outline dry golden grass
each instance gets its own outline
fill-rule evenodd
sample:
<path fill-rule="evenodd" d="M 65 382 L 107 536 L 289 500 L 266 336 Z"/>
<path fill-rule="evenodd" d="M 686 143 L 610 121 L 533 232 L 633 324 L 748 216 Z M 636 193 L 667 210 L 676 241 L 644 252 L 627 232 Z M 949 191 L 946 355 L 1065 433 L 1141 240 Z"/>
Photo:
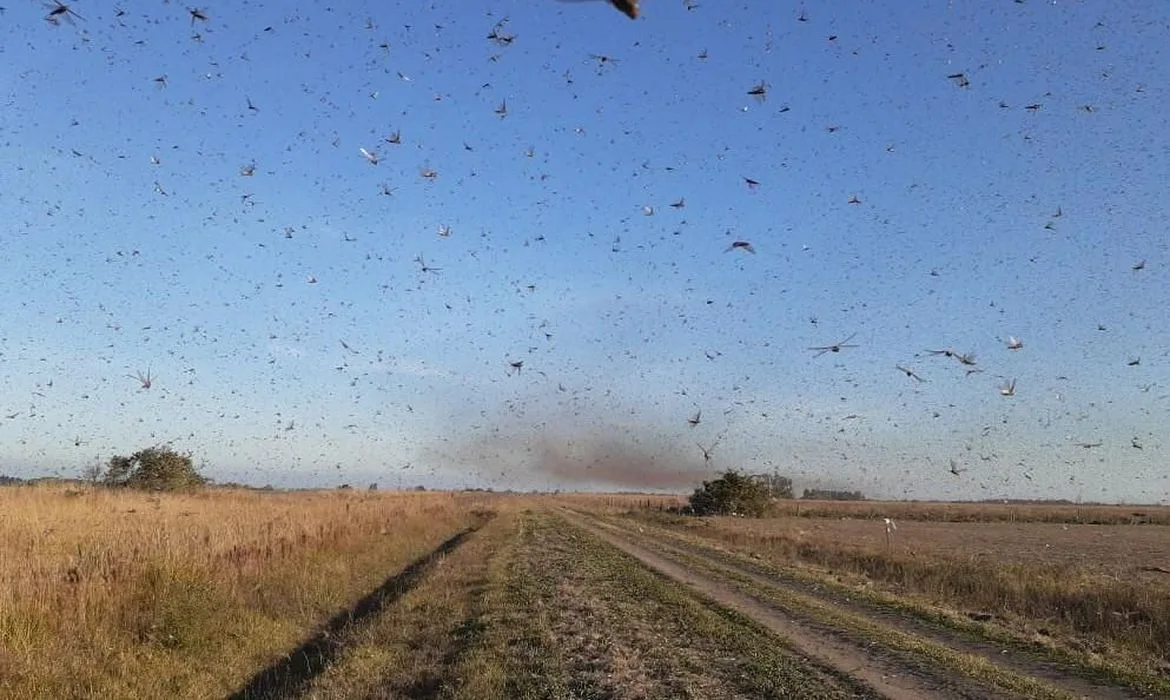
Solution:
<path fill-rule="evenodd" d="M 763 520 L 682 518 L 661 512 L 686 502 L 680 495 L 568 494 L 553 496 L 345 491 L 273 492 L 221 489 L 166 495 L 43 484 L 0 488 L 0 698 L 189 698 L 226 696 L 313 635 L 329 619 L 456 533 L 483 522 L 475 513 L 487 509 L 506 514 L 474 538 L 375 625 L 345 634 L 353 646 L 342 669 L 326 675 L 317 689 L 371 690 L 370 681 L 396 681 L 401 688 L 426 687 L 438 677 L 464 697 L 512 682 L 494 647 L 497 635 L 477 626 L 513 603 L 530 616 L 529 608 L 508 598 L 522 580 L 509 574 L 507 586 L 491 584 L 520 557 L 517 508 L 561 505 L 615 515 L 630 513 L 777 561 L 798 561 L 834 576 L 854 577 L 902 599 L 986 612 L 1066 646 L 1119 659 L 1147 673 L 1156 672 L 1170 643 L 1170 578 L 1160 573 L 1126 576 L 1140 553 L 1166 551 L 1169 529 L 1155 525 L 1065 526 L 1033 522 L 1072 518 L 1124 524 L 1123 512 L 1144 512 L 1153 522 L 1167 515 L 1159 510 L 972 504 L 800 503 L 800 516 Z M 452 652 L 459 641 L 457 653 L 419 657 L 413 672 L 404 674 L 394 657 L 432 643 Z M 888 550 L 877 517 L 888 515 L 904 522 Z"/>
<path fill-rule="evenodd" d="M 506 505 L 501 512 L 427 574 L 423 582 L 342 639 L 344 654 L 313 681 L 305 696 L 320 700 L 355 698 L 435 697 L 476 699 L 510 697 L 503 689 L 506 679 L 495 656 L 510 652 L 504 643 L 489 643 L 485 638 L 490 631 L 503 636 L 504 631 L 489 624 L 496 616 L 511 612 L 519 619 L 531 613 L 523 609 L 508 610 L 500 598 L 515 585 L 502 577 L 515 548 L 519 515 Z"/>
<path fill-rule="evenodd" d="M 659 509 L 664 510 L 680 507 L 686 504 L 687 500 L 686 496 L 671 494 L 624 494 L 602 493 L 564 493 L 544 498 L 547 502 L 574 508 L 586 509 L 596 513 L 619 514 L 634 509 Z"/>
<path fill-rule="evenodd" d="M 476 519 L 470 512 L 493 502 L 491 497 L 453 494 L 332 491 L 286 493 L 215 489 L 181 496 L 42 485 L 0 488 L 0 697 L 220 697 L 238 688 L 254 673 L 300 643 L 325 620 Z"/>

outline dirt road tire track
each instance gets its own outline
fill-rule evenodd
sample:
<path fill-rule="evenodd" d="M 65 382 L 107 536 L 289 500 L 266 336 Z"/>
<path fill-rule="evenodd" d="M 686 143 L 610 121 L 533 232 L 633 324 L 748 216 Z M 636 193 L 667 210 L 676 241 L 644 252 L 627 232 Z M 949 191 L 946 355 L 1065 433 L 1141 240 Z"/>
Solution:
<path fill-rule="evenodd" d="M 915 697 L 908 692 L 926 692 L 928 697 L 1030 697 L 1033 693 L 1018 690 L 1026 686 L 1050 696 L 1118 700 L 1149 697 L 1136 689 L 1115 685 L 1039 660 L 1004 656 L 997 645 L 969 640 L 907 617 L 884 610 L 874 610 L 860 602 L 843 600 L 839 594 L 795 579 L 791 580 L 734 560 L 725 552 L 690 543 L 670 541 L 605 520 L 577 511 L 560 511 L 561 516 L 667 576 L 718 602 L 753 618 L 809 654 L 865 682 L 888 697 Z M 994 687 L 955 668 L 934 668 L 914 654 L 885 648 L 882 644 L 837 623 L 822 624 L 817 615 L 793 614 L 786 604 L 772 598 L 772 592 L 780 593 L 782 601 L 790 594 L 857 618 L 865 626 L 880 628 L 973 659 L 995 674 L 1006 671 L 1009 685 L 1015 692 Z M 779 620 L 760 620 L 756 608 Z M 871 678 L 875 675 L 887 683 L 878 686 Z"/>
<path fill-rule="evenodd" d="M 858 600 L 849 600 L 840 592 L 812 586 L 808 582 L 759 569 L 748 564 L 734 562 L 727 552 L 674 540 L 669 542 L 657 537 L 651 539 L 658 546 L 702 559 L 764 586 L 794 592 L 798 595 L 809 596 L 847 611 L 867 617 L 882 625 L 970 655 L 980 657 L 995 665 L 1054 686 L 1077 697 L 1099 700 L 1133 700 L 1150 696 L 1137 690 L 1100 680 L 1083 671 L 1020 653 L 1004 654 L 1003 645 L 988 641 L 979 641 L 962 637 L 956 633 L 903 614 Z"/>
<path fill-rule="evenodd" d="M 311 682 L 325 670 L 345 649 L 345 635 L 349 629 L 376 615 L 385 607 L 392 604 L 418 585 L 431 568 L 446 555 L 452 553 L 481 528 L 482 522 L 455 533 L 433 550 L 413 562 L 400 572 L 392 576 L 360 600 L 351 608 L 337 614 L 329 620 L 320 632 L 275 663 L 257 673 L 240 689 L 228 696 L 230 700 L 261 700 L 271 698 L 288 698 L 300 696 L 307 690 Z"/>
<path fill-rule="evenodd" d="M 535 583 L 542 592 L 521 609 L 529 615 L 542 610 L 548 613 L 541 637 L 546 640 L 544 653 L 561 673 L 560 693 L 525 696 L 534 699 L 571 698 L 677 700 L 682 698 L 735 700 L 792 698 L 829 700 L 872 699 L 884 697 L 856 679 L 777 640 L 774 634 L 748 617 L 678 584 L 588 531 L 569 525 L 554 513 L 539 512 L 531 520 L 530 537 L 518 550 L 526 565 L 512 585 L 522 588 Z"/>
<path fill-rule="evenodd" d="M 857 645 L 821 635 L 769 606 L 745 594 L 739 593 L 718 580 L 690 570 L 612 532 L 605 530 L 577 515 L 560 511 L 566 520 L 639 561 L 646 566 L 725 607 L 749 617 L 805 654 L 860 681 L 891 700 L 936 700 L 940 698 L 993 697 L 988 692 L 957 692 L 932 679 L 917 674 Z"/>

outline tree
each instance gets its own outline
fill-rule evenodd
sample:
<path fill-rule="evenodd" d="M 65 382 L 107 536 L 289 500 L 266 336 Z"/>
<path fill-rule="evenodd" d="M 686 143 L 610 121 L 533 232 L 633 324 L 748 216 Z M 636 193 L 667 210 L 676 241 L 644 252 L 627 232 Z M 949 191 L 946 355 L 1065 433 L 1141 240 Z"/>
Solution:
<path fill-rule="evenodd" d="M 95 461 L 82 468 L 82 479 L 94 485 L 99 483 L 101 479 L 103 469 L 99 461 Z"/>
<path fill-rule="evenodd" d="M 156 446 L 141 450 L 128 457 L 119 455 L 110 458 L 104 477 L 105 483 L 109 485 L 160 491 L 171 491 L 195 488 L 205 485 L 207 481 L 195 467 L 190 453 L 180 454 L 168 446 Z"/>
<path fill-rule="evenodd" d="M 794 498 L 793 483 L 790 477 L 780 475 L 775 471 L 771 474 L 764 474 L 757 477 L 770 491 L 775 498 L 789 499 Z"/>
<path fill-rule="evenodd" d="M 740 515 L 752 517 L 762 517 L 770 508 L 773 498 L 769 485 L 756 478 L 733 469 L 726 471 L 720 478 L 710 481 L 704 481 L 701 487 L 696 488 L 689 500 L 690 511 L 696 515 Z"/>

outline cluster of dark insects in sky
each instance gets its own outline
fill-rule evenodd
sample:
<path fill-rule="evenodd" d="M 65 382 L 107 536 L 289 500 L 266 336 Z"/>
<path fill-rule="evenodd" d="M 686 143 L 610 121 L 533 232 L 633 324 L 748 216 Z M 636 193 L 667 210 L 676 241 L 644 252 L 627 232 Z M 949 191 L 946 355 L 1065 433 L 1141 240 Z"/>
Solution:
<path fill-rule="evenodd" d="M 914 357 L 923 357 L 926 369 L 908 360 L 890 367 L 915 385 L 927 383 L 940 372 L 961 372 L 964 377 L 979 375 L 985 371 L 974 353 L 949 347 L 923 350 Z M 357 146 L 357 153 L 347 149 L 347 158 L 353 158 L 365 172 L 376 172 L 386 155 L 403 144 L 402 129 L 396 128 L 375 142 Z M 719 244 L 723 253 L 735 256 L 746 254 L 741 260 L 762 259 L 768 255 L 768 244 L 752 235 Z M 837 342 L 807 347 L 814 360 L 826 356 L 834 357 L 847 356 L 860 345 L 855 331 Z M 53 0 L 46 7 L 45 21 L 56 27 L 86 20 L 69 4 Z M 483 38 L 501 50 L 515 44 L 517 36 L 510 32 L 507 19 L 494 22 Z M 766 101 L 772 88 L 767 81 L 751 75 L 738 90 L 761 104 Z M 948 73 L 940 71 L 937 79 L 946 88 L 945 79 L 961 90 L 973 90 L 972 77 L 961 71 Z M 643 17 L 638 0 L 607 0 L 612 7 L 632 20 Z M 511 376 L 525 376 L 540 369 L 536 365 L 526 367 L 524 360 L 504 358 L 504 372 Z M 149 368 L 129 375 L 119 381 L 134 380 L 141 390 L 146 392 L 155 386 L 156 379 Z M 209 20 L 208 10 L 191 7 L 181 22 L 189 24 L 192 31 Z M 1017 397 L 1017 378 L 1004 376 L 996 388 L 1000 397 L 1010 399 Z M 751 176 L 741 174 L 738 186 L 750 193 L 761 190 L 767 175 Z M 421 275 L 439 275 L 444 269 L 433 264 L 421 253 L 412 259 Z M 612 55 L 590 54 L 598 69 L 620 70 L 622 66 Z M 711 466 L 714 452 L 722 436 L 710 444 L 698 446 L 705 464 Z M 1024 351 L 1025 343 L 1014 335 L 1002 342 L 1006 352 Z M 251 161 L 238 164 L 239 177 L 256 177 L 258 164 Z M 418 176 L 432 183 L 440 177 L 439 170 L 428 165 L 418 169 Z M 510 115 L 508 100 L 502 97 L 492 110 L 501 121 Z M 695 429 L 703 423 L 703 410 L 696 410 L 684 419 L 687 426 Z M 455 234 L 455 227 L 443 222 L 437 226 L 437 236 L 446 239 Z M 1064 216 L 1063 208 L 1057 207 L 1044 228 L 1050 231 L 1055 230 L 1057 220 Z M 1023 108 L 1030 113 L 1045 115 L 1043 102 L 1036 101 L 1025 104 Z M 166 73 L 151 78 L 159 90 L 168 89 L 169 81 Z M 863 209 L 865 203 L 858 194 L 853 194 L 843 203 Z M 686 208 L 687 202 L 684 196 L 665 205 L 678 211 Z M 261 110 L 250 96 L 244 96 L 247 112 L 256 113 Z M 1130 264 L 1132 272 L 1138 274 L 1146 270 L 1146 259 Z M 395 188 L 383 182 L 379 186 L 381 195 L 392 198 Z M 1102 446 L 1101 441 L 1073 442 L 1084 450 Z M 171 196 L 169 190 L 157 181 L 153 183 L 155 193 L 161 196 Z M 795 19 L 802 24 L 811 21 L 808 12 L 802 6 Z M 966 471 L 950 459 L 950 473 L 958 477 Z M 644 216 L 655 216 L 658 211 L 650 204 L 641 209 Z M 1131 449 L 1144 449 L 1137 436 L 1130 440 Z M 254 204 L 251 194 L 242 194 L 241 200 L 245 206 Z M 1078 108 L 1085 113 L 1095 112 L 1093 104 L 1085 103 Z M 824 127 L 827 133 L 837 133 L 842 127 L 832 124 Z M 1141 357 L 1128 359 L 1127 366 L 1140 367 Z M 347 353 L 356 354 L 356 350 L 341 340 L 341 345 Z M 307 275 L 307 284 L 318 284 L 316 275 Z M 285 238 L 293 238 L 294 227 L 286 227 Z M 612 250 L 620 251 L 620 237 L 614 240 Z M 359 156 L 372 167 L 368 170 L 356 160 Z M 1001 109 L 1010 109 L 1009 103 L 1002 101 L 997 105 Z M 529 147 L 526 156 L 535 157 L 535 147 Z M 698 3 L 687 2 L 687 9 L 697 9 Z M 151 156 L 151 165 L 160 164 L 158 156 Z M 1027 392 L 1026 381 L 1019 388 L 1022 396 Z M 705 48 L 697 56 L 702 60 L 708 57 Z M 504 124 L 510 124 L 517 119 L 516 112 L 512 112 L 512 118 Z M 285 429 L 291 431 L 294 424 L 289 420 Z M 409 81 L 410 77 L 400 72 L 399 78 Z M 786 112 L 791 108 L 782 105 L 778 112 Z M 719 354 L 706 355 L 712 362 Z M 829 35 L 829 41 L 837 41 L 837 35 Z M 464 150 L 471 151 L 472 147 L 464 142 Z M 122 16 L 123 10 L 116 9 L 116 16 Z M 345 242 L 355 241 L 346 234 Z M 519 110 L 518 101 L 511 108 Z"/>

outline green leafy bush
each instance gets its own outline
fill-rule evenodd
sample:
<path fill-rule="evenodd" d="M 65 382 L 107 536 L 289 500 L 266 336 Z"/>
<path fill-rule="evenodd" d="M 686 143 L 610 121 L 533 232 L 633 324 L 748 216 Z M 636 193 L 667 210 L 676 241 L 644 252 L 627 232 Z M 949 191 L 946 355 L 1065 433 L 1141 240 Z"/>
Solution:
<path fill-rule="evenodd" d="M 771 487 L 759 479 L 736 470 L 729 470 L 717 479 L 703 482 L 689 498 L 689 511 L 695 515 L 738 515 L 752 517 L 761 517 L 770 510 L 774 496 Z"/>
<path fill-rule="evenodd" d="M 110 459 L 104 477 L 104 482 L 109 485 L 160 491 L 171 491 L 191 489 L 203 486 L 207 481 L 198 471 L 194 465 L 191 455 L 178 453 L 169 446 L 157 446 L 141 450 L 128 457 L 119 455 Z"/>

